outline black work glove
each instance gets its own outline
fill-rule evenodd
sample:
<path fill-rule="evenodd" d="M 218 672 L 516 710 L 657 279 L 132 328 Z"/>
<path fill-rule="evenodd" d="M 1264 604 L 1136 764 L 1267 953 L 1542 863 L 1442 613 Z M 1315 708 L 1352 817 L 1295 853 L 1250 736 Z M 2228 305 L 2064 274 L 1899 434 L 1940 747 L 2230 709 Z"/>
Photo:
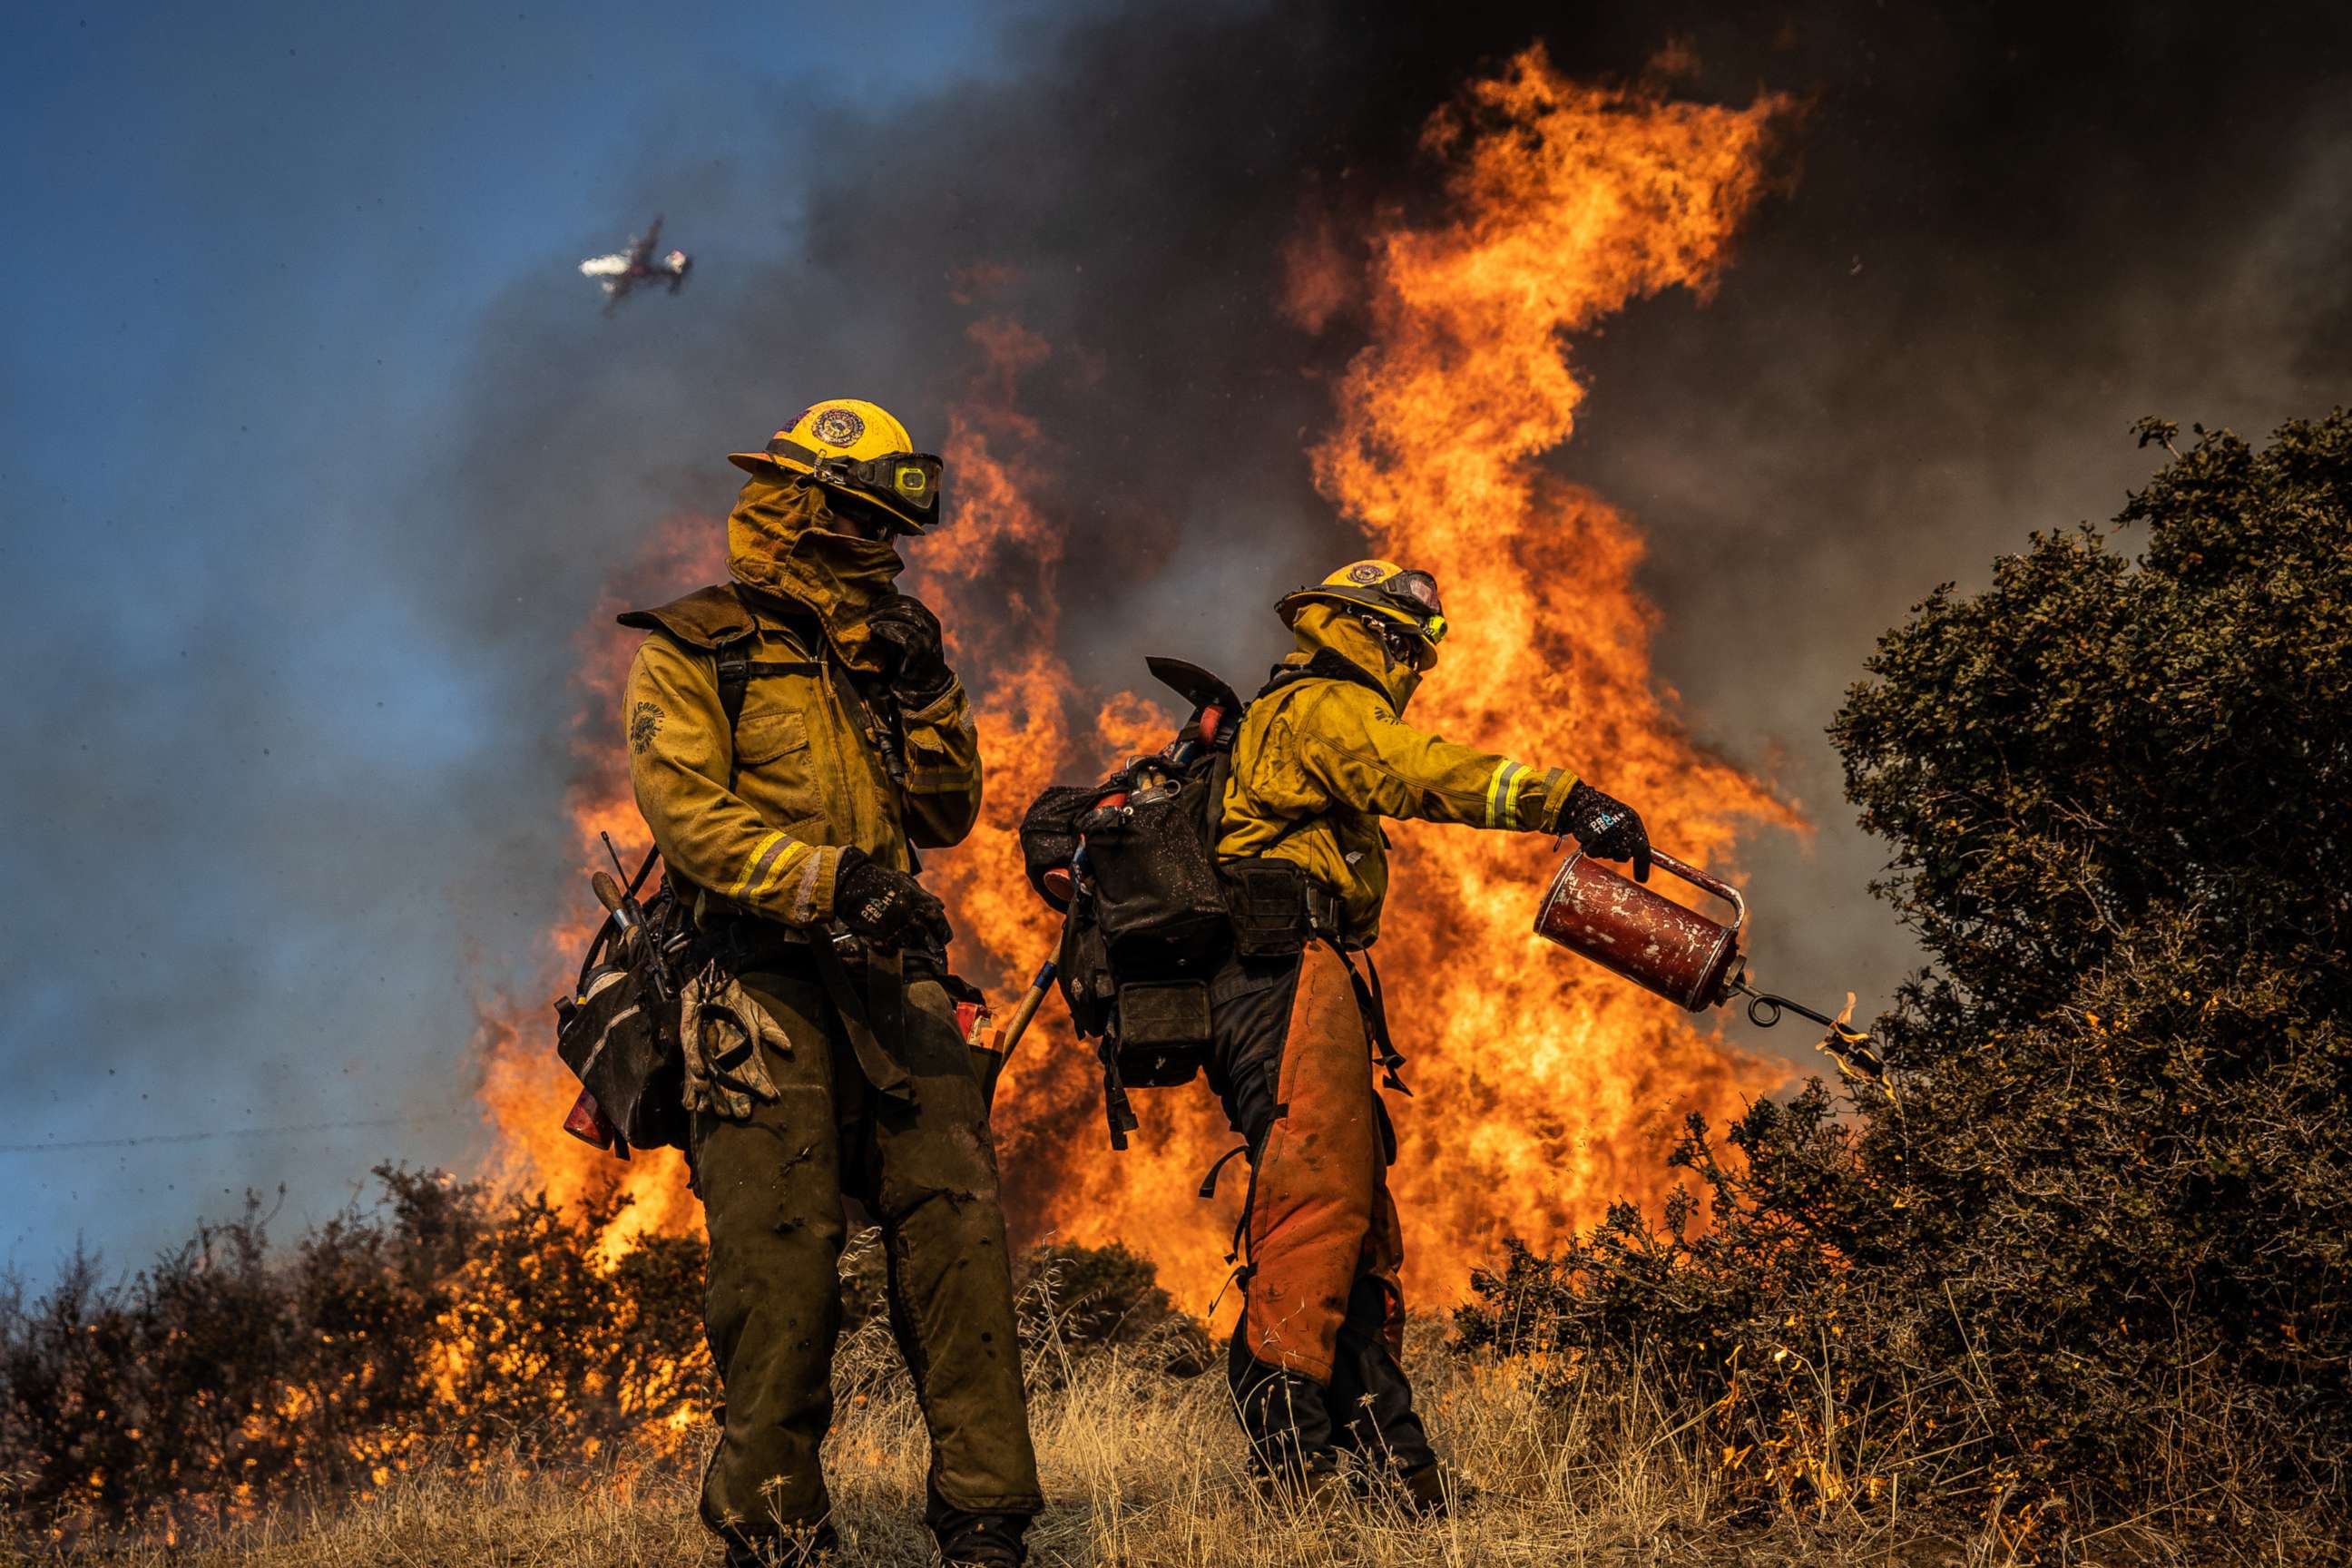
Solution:
<path fill-rule="evenodd" d="M 1580 780 L 1572 786 L 1558 816 L 1553 831 L 1572 834 L 1585 852 L 1600 859 L 1633 860 L 1634 880 L 1646 883 L 1651 869 L 1651 848 L 1643 823 L 1635 810 Z"/>
<path fill-rule="evenodd" d="M 952 934 L 941 900 L 922 888 L 914 877 L 875 862 L 861 850 L 853 847 L 844 850 L 836 873 L 834 913 L 852 932 L 878 949 L 889 951 L 909 946 L 945 948 Z"/>
<path fill-rule="evenodd" d="M 866 628 L 875 642 L 877 658 L 902 707 L 918 710 L 929 704 L 944 693 L 955 678 L 944 659 L 942 631 L 938 618 L 919 598 L 895 592 L 877 604 L 866 617 Z"/>

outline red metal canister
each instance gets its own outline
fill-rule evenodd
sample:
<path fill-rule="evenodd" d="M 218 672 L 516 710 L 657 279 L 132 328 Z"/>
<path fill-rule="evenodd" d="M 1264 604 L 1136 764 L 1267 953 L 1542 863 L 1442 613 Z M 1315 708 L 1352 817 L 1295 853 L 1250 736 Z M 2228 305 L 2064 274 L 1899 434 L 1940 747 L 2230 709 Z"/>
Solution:
<path fill-rule="evenodd" d="M 1570 855 L 1554 878 L 1539 907 L 1534 928 L 1537 933 L 1694 1012 L 1723 1003 L 1744 966 L 1738 945 L 1747 915 L 1744 900 L 1737 889 L 1668 855 L 1653 850 L 1652 864 L 1731 904 L 1732 923 L 1722 925 L 1665 898 L 1578 852 Z"/>

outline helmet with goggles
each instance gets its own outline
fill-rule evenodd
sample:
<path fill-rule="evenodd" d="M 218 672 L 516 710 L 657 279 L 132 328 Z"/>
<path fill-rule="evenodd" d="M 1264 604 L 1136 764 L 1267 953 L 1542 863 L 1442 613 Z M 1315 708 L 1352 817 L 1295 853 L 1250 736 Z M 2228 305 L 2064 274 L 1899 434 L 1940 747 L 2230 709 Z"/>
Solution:
<path fill-rule="evenodd" d="M 1366 615 L 1433 652 L 1445 636 L 1447 626 L 1435 580 L 1428 573 L 1407 569 L 1385 560 L 1368 560 L 1353 563 L 1332 573 L 1318 584 L 1298 588 L 1277 602 L 1275 609 L 1286 625 L 1294 625 L 1300 608 L 1311 602 L 1332 603 Z"/>
<path fill-rule="evenodd" d="M 799 474 L 880 510 L 905 531 L 919 533 L 938 520 L 942 465 L 939 456 L 916 452 L 905 426 L 877 404 L 856 399 L 834 399 L 814 404 L 771 438 L 762 451 L 730 454 L 729 461 L 756 477 L 773 477 L 778 470 Z"/>

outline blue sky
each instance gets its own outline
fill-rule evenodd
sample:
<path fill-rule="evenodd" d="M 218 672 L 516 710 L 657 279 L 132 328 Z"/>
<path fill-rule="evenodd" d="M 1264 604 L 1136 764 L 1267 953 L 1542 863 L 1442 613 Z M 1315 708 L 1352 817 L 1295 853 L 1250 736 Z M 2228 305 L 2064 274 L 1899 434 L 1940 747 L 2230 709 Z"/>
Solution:
<path fill-rule="evenodd" d="M 451 889 L 489 825 L 468 814 L 467 777 L 504 743 L 484 680 L 418 606 L 412 574 L 388 571 L 423 469 L 452 443 L 452 395 L 478 358 L 485 308 L 519 286 L 577 308 L 581 334 L 605 328 L 572 264 L 664 209 L 670 237 L 720 269 L 731 246 L 776 245 L 799 193 L 733 178 L 732 150 L 826 105 L 883 106 L 988 66 L 977 8 L 953 4 L 758 7 L 235 5 L 38 7 L 12 17 L 0 72 L 7 243 L 0 248 L 0 567 L 15 607 L 0 640 L 22 685 L 10 708 L 1 1053 L 17 1110 L 0 1137 L 0 1257 L 38 1280 L 80 1236 L 131 1266 L 255 1186 L 287 1184 L 293 1225 L 333 1209 L 383 1152 L 461 1161 L 476 1135 L 462 1068 L 478 996 L 511 975 Z M 20 1145 L 397 1119 L 413 1124 L 27 1152 Z M 653 170 L 706 170 L 683 189 L 656 188 Z M 624 331 L 660 332 L 663 301 Z"/>

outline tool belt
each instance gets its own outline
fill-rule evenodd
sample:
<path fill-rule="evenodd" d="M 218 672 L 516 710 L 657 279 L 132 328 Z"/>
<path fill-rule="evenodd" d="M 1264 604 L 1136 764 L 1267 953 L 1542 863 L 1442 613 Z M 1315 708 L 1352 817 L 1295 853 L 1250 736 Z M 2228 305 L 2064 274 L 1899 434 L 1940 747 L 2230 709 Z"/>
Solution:
<path fill-rule="evenodd" d="M 1161 1087 L 1187 1082 L 1197 1073 L 1211 1038 L 1211 975 L 1172 976 L 1118 977 L 1113 984 L 1115 1015 L 1105 1039 L 1106 1065 L 1116 1079 L 1132 1087 Z M 1280 959 L 1298 955 L 1311 941 L 1325 940 L 1346 952 L 1339 900 L 1288 860 L 1256 858 L 1223 863 L 1217 871 L 1232 928 L 1234 955 L 1243 960 Z"/>
<path fill-rule="evenodd" d="M 944 966 L 927 952 L 880 952 L 844 932 L 797 928 L 713 907 L 705 913 L 702 961 L 738 974 L 767 971 L 819 984 L 840 1019 L 862 1073 L 878 1093 L 902 1099 L 912 1097 L 912 1080 L 904 1064 L 902 1047 L 908 1026 L 908 985 L 926 977 L 948 984 Z"/>
<path fill-rule="evenodd" d="M 1234 922 L 1236 951 L 1243 958 L 1277 958 L 1298 954 L 1311 942 L 1325 941 L 1338 952 L 1349 976 L 1385 1087 L 1411 1094 L 1398 1074 L 1405 1060 L 1391 1037 L 1380 975 L 1369 953 L 1370 943 L 1346 932 L 1342 900 L 1294 862 L 1274 858 L 1255 858 L 1227 862 L 1222 867 Z"/>

